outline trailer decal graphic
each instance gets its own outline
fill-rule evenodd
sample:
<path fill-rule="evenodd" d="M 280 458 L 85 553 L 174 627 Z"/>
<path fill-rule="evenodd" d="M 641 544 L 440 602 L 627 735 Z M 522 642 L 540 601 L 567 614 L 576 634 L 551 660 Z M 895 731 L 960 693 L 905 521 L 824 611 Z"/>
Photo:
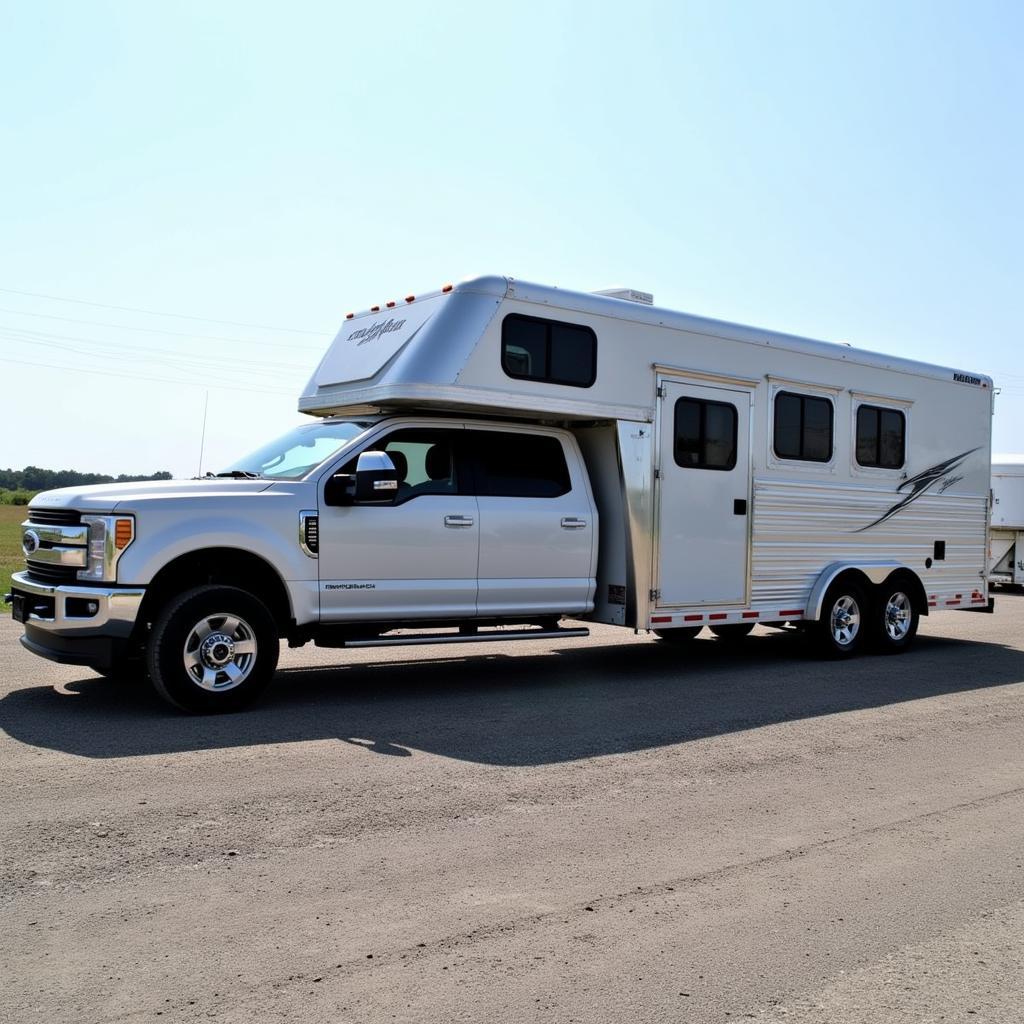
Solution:
<path fill-rule="evenodd" d="M 975 447 L 961 454 L 927 469 L 921 473 L 901 483 L 897 488 L 898 493 L 909 487 L 911 491 L 879 518 L 854 532 L 860 533 L 870 529 L 884 522 L 922 496 L 949 473 L 959 468 L 967 457 L 981 448 Z M 943 482 L 943 491 L 963 477 L 958 477 Z"/>

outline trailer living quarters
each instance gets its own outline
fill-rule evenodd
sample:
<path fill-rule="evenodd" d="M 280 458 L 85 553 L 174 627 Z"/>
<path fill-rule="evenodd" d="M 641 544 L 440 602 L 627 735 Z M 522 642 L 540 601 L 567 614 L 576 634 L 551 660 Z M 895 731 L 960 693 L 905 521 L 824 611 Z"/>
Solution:
<path fill-rule="evenodd" d="M 299 410 L 312 415 L 353 417 L 372 413 L 446 415 L 531 422 L 570 430 L 585 459 L 599 523 L 593 607 L 583 618 L 681 637 L 708 626 L 815 621 L 828 614 L 837 641 L 856 624 L 846 612 L 873 617 L 897 649 L 917 615 L 937 609 L 986 608 L 992 381 L 983 375 L 656 308 L 640 293 L 578 293 L 501 277 L 484 277 L 349 316 L 300 397 Z M 839 581 L 847 581 L 860 603 L 824 606 Z"/>

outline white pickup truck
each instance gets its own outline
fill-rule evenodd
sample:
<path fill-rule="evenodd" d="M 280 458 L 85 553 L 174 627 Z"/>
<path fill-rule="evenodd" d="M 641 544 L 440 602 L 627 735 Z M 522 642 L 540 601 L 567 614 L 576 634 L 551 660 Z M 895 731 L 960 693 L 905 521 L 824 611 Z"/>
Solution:
<path fill-rule="evenodd" d="M 586 628 L 560 626 L 563 617 L 621 625 L 686 645 L 706 627 L 724 641 L 741 639 L 757 624 L 802 626 L 832 656 L 907 649 L 929 608 L 988 609 L 986 559 L 992 389 L 989 377 L 657 309 L 644 293 L 583 294 L 490 276 L 349 315 L 299 400 L 300 411 L 317 417 L 217 474 L 197 480 L 69 488 L 33 498 L 22 533 L 27 569 L 13 576 L 9 597 L 27 649 L 53 660 L 149 679 L 163 697 L 187 711 L 234 710 L 253 700 L 274 676 L 280 640 L 337 647 L 585 636 Z"/>

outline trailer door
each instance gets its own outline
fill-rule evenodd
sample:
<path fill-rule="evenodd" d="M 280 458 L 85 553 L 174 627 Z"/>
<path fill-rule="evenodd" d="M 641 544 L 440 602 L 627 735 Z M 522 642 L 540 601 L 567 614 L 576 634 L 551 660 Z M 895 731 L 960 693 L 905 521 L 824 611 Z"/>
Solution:
<path fill-rule="evenodd" d="M 655 556 L 655 588 L 660 592 L 656 606 L 746 604 L 749 536 L 750 464 L 749 430 L 751 394 L 747 391 L 662 380 L 659 407 L 659 468 Z"/>

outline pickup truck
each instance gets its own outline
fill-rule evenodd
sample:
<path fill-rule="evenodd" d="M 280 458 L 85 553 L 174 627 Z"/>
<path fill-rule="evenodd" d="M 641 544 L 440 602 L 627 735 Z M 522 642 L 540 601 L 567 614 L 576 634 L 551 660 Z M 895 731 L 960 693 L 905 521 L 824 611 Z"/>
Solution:
<path fill-rule="evenodd" d="M 222 472 L 204 479 L 70 488 L 46 492 L 33 499 L 22 534 L 28 568 L 12 577 L 13 616 L 24 623 L 23 645 L 43 658 L 90 667 L 105 675 L 147 674 L 162 697 L 187 711 L 235 710 L 253 700 L 274 677 L 280 637 L 294 645 L 357 646 L 382 643 L 578 635 L 586 631 L 558 629 L 559 617 L 588 613 L 594 605 L 597 513 L 577 443 L 568 431 L 542 427 L 421 416 L 321 420 L 298 427 Z M 403 627 L 417 627 L 413 635 L 383 636 Z"/>

